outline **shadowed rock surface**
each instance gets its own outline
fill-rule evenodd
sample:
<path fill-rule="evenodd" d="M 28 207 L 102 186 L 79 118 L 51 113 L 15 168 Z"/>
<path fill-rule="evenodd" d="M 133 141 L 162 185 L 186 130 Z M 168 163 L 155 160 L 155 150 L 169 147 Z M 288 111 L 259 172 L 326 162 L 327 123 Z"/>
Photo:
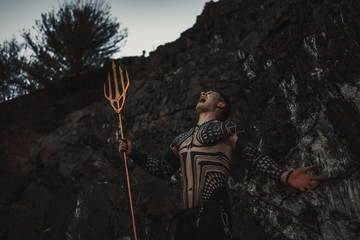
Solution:
<path fill-rule="evenodd" d="M 319 166 L 313 173 L 329 177 L 315 191 L 301 192 L 283 186 L 279 183 L 239 166 L 234 171 L 234 176 L 228 180 L 233 210 L 233 239 L 322 239 L 360 239 L 360 147 L 360 71 L 360 6 L 357 0 L 300 1 L 296 0 L 222 0 L 208 3 L 192 28 L 184 32 L 178 40 L 160 47 L 147 58 L 125 58 L 118 60 L 129 72 L 131 80 L 123 118 L 125 135 L 135 142 L 136 148 L 154 156 L 160 155 L 173 138 L 196 123 L 197 117 L 193 110 L 201 90 L 214 87 L 229 96 L 233 106 L 232 119 L 242 124 L 250 133 L 262 151 L 289 169 L 314 164 Z M 0 105 L 1 117 L 0 144 L 0 239 L 118 239 L 132 234 L 131 218 L 127 192 L 125 170 L 117 152 L 118 125 L 117 117 L 103 96 L 103 84 L 110 69 L 109 65 L 83 80 L 65 84 L 56 84 L 51 88 Z M 166 230 L 171 217 L 180 207 L 181 182 L 179 172 L 168 181 L 159 180 L 147 174 L 133 163 L 129 161 L 136 220 L 139 239 L 166 239 Z"/>

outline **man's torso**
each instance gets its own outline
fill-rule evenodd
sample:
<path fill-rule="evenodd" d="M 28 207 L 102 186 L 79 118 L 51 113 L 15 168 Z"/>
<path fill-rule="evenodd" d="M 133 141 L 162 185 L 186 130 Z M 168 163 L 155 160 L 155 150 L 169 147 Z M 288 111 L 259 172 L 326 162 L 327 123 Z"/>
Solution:
<path fill-rule="evenodd" d="M 174 141 L 172 145 L 178 152 L 180 160 L 183 179 L 183 200 L 184 208 L 188 208 L 212 201 L 221 200 L 213 198 L 227 198 L 227 196 L 215 196 L 217 192 L 221 189 L 222 195 L 226 194 L 227 180 L 231 172 L 231 168 L 234 155 L 234 150 L 230 141 L 230 137 L 228 129 L 226 129 L 226 122 L 217 122 L 211 121 L 195 127 L 177 137 Z"/>

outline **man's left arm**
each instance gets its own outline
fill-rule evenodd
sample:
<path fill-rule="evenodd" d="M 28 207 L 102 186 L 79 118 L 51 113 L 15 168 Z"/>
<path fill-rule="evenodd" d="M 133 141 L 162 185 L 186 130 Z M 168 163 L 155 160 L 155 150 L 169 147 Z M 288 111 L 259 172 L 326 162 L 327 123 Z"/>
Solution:
<path fill-rule="evenodd" d="M 316 168 L 316 166 L 314 165 L 297 169 L 293 171 L 290 171 L 282 167 L 269 157 L 261 153 L 258 148 L 253 145 L 250 141 L 247 133 L 234 123 L 232 123 L 231 131 L 231 141 L 234 148 L 240 160 L 244 160 L 249 163 L 251 168 L 260 172 L 272 178 L 279 180 L 285 184 L 298 189 L 301 191 L 305 191 L 307 189 L 312 190 L 316 188 L 320 183 L 319 181 L 325 179 L 325 176 L 315 176 L 307 174 L 307 172 Z"/>

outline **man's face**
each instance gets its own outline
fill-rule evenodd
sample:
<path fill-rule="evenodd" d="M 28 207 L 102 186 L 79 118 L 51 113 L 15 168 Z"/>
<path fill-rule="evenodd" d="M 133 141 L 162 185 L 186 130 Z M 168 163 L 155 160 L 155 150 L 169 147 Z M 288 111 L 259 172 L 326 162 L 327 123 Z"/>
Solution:
<path fill-rule="evenodd" d="M 200 97 L 195 109 L 198 113 L 202 112 L 211 111 L 215 111 L 216 108 L 218 103 L 220 102 L 219 94 L 217 92 L 211 91 L 207 91 L 209 92 L 201 92 Z"/>

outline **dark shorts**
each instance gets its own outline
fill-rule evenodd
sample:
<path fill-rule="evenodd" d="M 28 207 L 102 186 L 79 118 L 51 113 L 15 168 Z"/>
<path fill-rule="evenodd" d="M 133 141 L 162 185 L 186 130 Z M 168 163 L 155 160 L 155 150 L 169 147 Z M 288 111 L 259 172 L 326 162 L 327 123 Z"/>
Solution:
<path fill-rule="evenodd" d="M 176 218 L 176 223 L 175 240 L 212 240 L 225 240 L 229 239 L 226 235 L 224 229 L 225 227 L 222 218 L 226 221 L 225 217 L 227 217 L 229 228 L 231 227 L 231 220 L 230 213 L 227 209 L 221 211 L 219 207 L 213 208 L 208 208 L 203 210 L 199 216 L 199 208 L 197 207 L 186 209 L 179 213 Z M 221 213 L 223 215 L 221 218 Z"/>

